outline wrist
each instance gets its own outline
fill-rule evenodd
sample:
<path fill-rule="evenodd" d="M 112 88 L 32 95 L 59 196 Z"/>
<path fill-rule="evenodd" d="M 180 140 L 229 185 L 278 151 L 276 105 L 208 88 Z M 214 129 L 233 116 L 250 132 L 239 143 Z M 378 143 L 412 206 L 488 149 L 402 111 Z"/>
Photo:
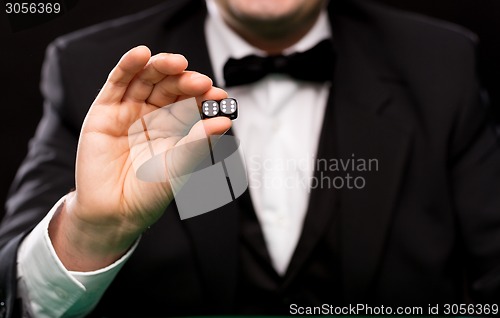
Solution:
<path fill-rule="evenodd" d="M 54 215 L 49 225 L 49 236 L 56 252 L 58 256 L 67 269 L 71 271 L 93 271 L 107 266 L 113 263 L 125 254 L 141 234 L 141 230 L 134 230 L 113 219 L 97 221 L 82 219 L 82 207 L 77 203 L 76 193 L 67 194 L 66 200 L 61 207 Z"/>

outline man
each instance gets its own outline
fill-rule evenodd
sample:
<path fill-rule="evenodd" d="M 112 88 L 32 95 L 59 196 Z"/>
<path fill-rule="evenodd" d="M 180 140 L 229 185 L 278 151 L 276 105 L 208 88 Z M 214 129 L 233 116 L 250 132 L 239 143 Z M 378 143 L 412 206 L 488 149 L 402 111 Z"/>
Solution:
<path fill-rule="evenodd" d="M 40 317 L 87 315 L 94 316 L 158 316 L 188 314 L 285 314 L 297 306 L 364 304 L 391 306 L 475 303 L 488 307 L 498 303 L 500 292 L 500 151 L 481 104 L 474 66 L 474 40 L 469 34 L 455 27 L 354 0 L 278 0 L 272 1 L 222 0 L 208 1 L 209 14 L 203 1 L 167 1 L 163 6 L 60 38 L 48 49 L 42 88 L 46 101 L 44 115 L 26 160 L 18 173 L 1 229 L 1 300 L 8 316 L 22 311 Z M 145 183 L 136 179 L 128 160 L 127 130 L 138 116 L 191 95 L 199 100 L 225 98 L 228 93 L 211 85 L 210 77 L 240 101 L 241 114 L 231 130 L 241 139 L 249 165 L 250 192 L 216 211 L 181 222 L 176 214 L 170 183 Z M 326 82 L 298 80 L 284 74 L 270 74 L 254 82 L 229 87 L 223 71 L 226 58 L 307 51 L 325 39 L 331 39 L 334 51 L 319 60 L 330 75 Z M 267 178 L 282 180 L 291 172 L 295 180 L 335 180 L 361 177 L 366 182 L 351 186 L 327 183 L 306 187 L 265 186 Z M 223 133 L 232 126 L 225 117 L 204 121 L 204 131 L 211 136 Z M 283 167 L 279 164 L 290 157 L 297 163 L 315 156 L 314 165 Z M 204 132 L 199 123 L 179 144 L 195 140 Z M 344 163 L 345 169 L 315 164 L 319 162 Z M 358 164 L 373 159 L 377 164 L 372 170 Z M 106 74 L 127 50 L 100 90 Z M 349 159 L 358 159 L 355 165 L 346 164 Z M 18 294 L 21 306 L 13 305 Z"/>

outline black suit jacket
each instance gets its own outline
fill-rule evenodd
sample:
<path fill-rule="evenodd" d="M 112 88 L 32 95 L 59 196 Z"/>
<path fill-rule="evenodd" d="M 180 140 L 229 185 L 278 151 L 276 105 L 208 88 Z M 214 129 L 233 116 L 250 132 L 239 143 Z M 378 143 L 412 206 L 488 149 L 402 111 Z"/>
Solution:
<path fill-rule="evenodd" d="M 360 0 L 336 0 L 329 4 L 336 54 L 335 72 L 319 144 L 318 158 L 376 158 L 380 169 L 365 173 L 366 187 L 360 190 L 321 188 L 312 191 L 302 234 L 286 275 L 281 280 L 279 290 L 296 290 L 283 299 L 282 307 L 286 312 L 288 303 L 310 304 L 331 303 L 420 304 L 478 302 L 500 303 L 500 150 L 481 103 L 475 67 L 475 36 L 455 26 L 385 8 Z M 177 52 L 186 55 L 191 69 L 213 76 L 203 30 L 206 9 L 201 1 L 172 0 L 154 9 L 93 27 L 59 38 L 48 48 L 43 73 L 44 115 L 13 185 L 7 205 L 8 210 L 0 229 L 0 301 L 7 316 L 15 311 L 16 280 L 15 270 L 16 250 L 21 239 L 74 184 L 74 163 L 79 130 L 87 110 L 110 71 L 124 52 L 140 43 L 149 46 L 153 52 Z M 241 271 L 240 256 L 241 242 L 249 237 L 256 252 L 266 254 L 261 233 L 244 238 L 240 227 L 242 216 L 253 213 L 247 193 L 240 199 L 213 212 L 181 222 L 172 205 L 159 222 L 145 233 L 137 250 L 119 274 L 103 298 L 96 312 L 107 316 L 187 314 L 234 312 Z M 316 288 L 334 271 L 337 278 L 335 285 Z M 336 267 L 323 268 L 320 258 L 335 256 Z"/>

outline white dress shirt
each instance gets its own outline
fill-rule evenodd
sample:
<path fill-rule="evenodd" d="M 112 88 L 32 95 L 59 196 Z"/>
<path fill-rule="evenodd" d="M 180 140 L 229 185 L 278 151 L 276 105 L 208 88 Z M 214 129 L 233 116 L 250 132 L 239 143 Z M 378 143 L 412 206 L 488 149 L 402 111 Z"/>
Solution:
<path fill-rule="evenodd" d="M 313 171 L 313 165 L 329 89 L 329 83 L 319 84 L 297 81 L 283 75 L 271 75 L 253 84 L 227 89 L 229 95 L 238 99 L 239 107 L 239 118 L 233 122 L 233 130 L 241 142 L 247 166 L 251 196 L 274 267 L 280 275 L 285 273 L 299 239 L 307 209 L 309 193 L 309 184 Z M 53 215 L 65 200 L 64 196 L 22 243 L 18 253 L 18 278 L 19 294 L 27 311 L 34 317 L 82 317 L 93 309 L 122 266 L 134 251 L 137 242 L 127 254 L 110 266 L 94 272 L 69 272 L 57 257 L 48 234 L 48 225 Z M 207 0 L 209 13 L 206 23 L 206 34 L 209 52 L 217 83 L 224 84 L 222 69 L 228 57 L 240 58 L 249 54 L 265 55 L 262 51 L 248 44 L 224 24 L 212 0 Z M 285 54 L 307 50 L 322 40 L 331 36 L 327 14 L 323 12 L 311 31 L 292 47 L 286 50 Z"/>
<path fill-rule="evenodd" d="M 30 317 L 43 318 L 66 317 L 83 317 L 93 309 L 100 299 L 107 288 L 126 261 L 130 257 L 138 242 L 122 258 L 111 265 L 100 270 L 89 272 L 78 272 L 68 271 L 59 259 L 51 243 L 48 233 L 48 226 L 52 217 L 57 210 L 61 208 L 66 197 L 62 197 L 55 205 L 46 216 L 23 241 L 18 252 L 17 259 L 18 294 L 23 300 L 23 306 Z"/>

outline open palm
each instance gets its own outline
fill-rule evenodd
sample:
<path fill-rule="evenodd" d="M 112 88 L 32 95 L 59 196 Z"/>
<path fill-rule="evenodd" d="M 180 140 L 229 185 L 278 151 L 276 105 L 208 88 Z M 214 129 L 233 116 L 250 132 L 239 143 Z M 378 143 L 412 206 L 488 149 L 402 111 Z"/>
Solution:
<path fill-rule="evenodd" d="M 183 56 L 175 54 L 159 54 L 152 57 L 150 51 L 143 45 L 127 52 L 112 71 L 102 89 L 92 105 L 83 124 L 79 142 L 76 167 L 76 190 L 70 200 L 67 200 L 67 208 L 79 223 L 98 228 L 106 223 L 106 230 L 111 224 L 118 232 L 130 234 L 139 234 L 158 219 L 172 199 L 172 190 L 168 180 L 161 182 L 146 182 L 137 178 L 133 166 L 133 157 L 131 160 L 128 133 L 130 126 L 142 117 L 166 105 L 195 96 L 199 102 L 204 99 L 221 99 L 227 97 L 226 92 L 212 86 L 212 81 L 207 77 L 195 72 L 186 71 L 187 61 Z M 185 136 L 174 134 L 165 138 L 152 138 L 156 146 L 166 150 L 176 146 L 198 140 L 204 136 L 222 134 L 230 128 L 231 122 L 226 118 L 213 118 L 202 123 L 198 121 L 187 131 Z"/>

